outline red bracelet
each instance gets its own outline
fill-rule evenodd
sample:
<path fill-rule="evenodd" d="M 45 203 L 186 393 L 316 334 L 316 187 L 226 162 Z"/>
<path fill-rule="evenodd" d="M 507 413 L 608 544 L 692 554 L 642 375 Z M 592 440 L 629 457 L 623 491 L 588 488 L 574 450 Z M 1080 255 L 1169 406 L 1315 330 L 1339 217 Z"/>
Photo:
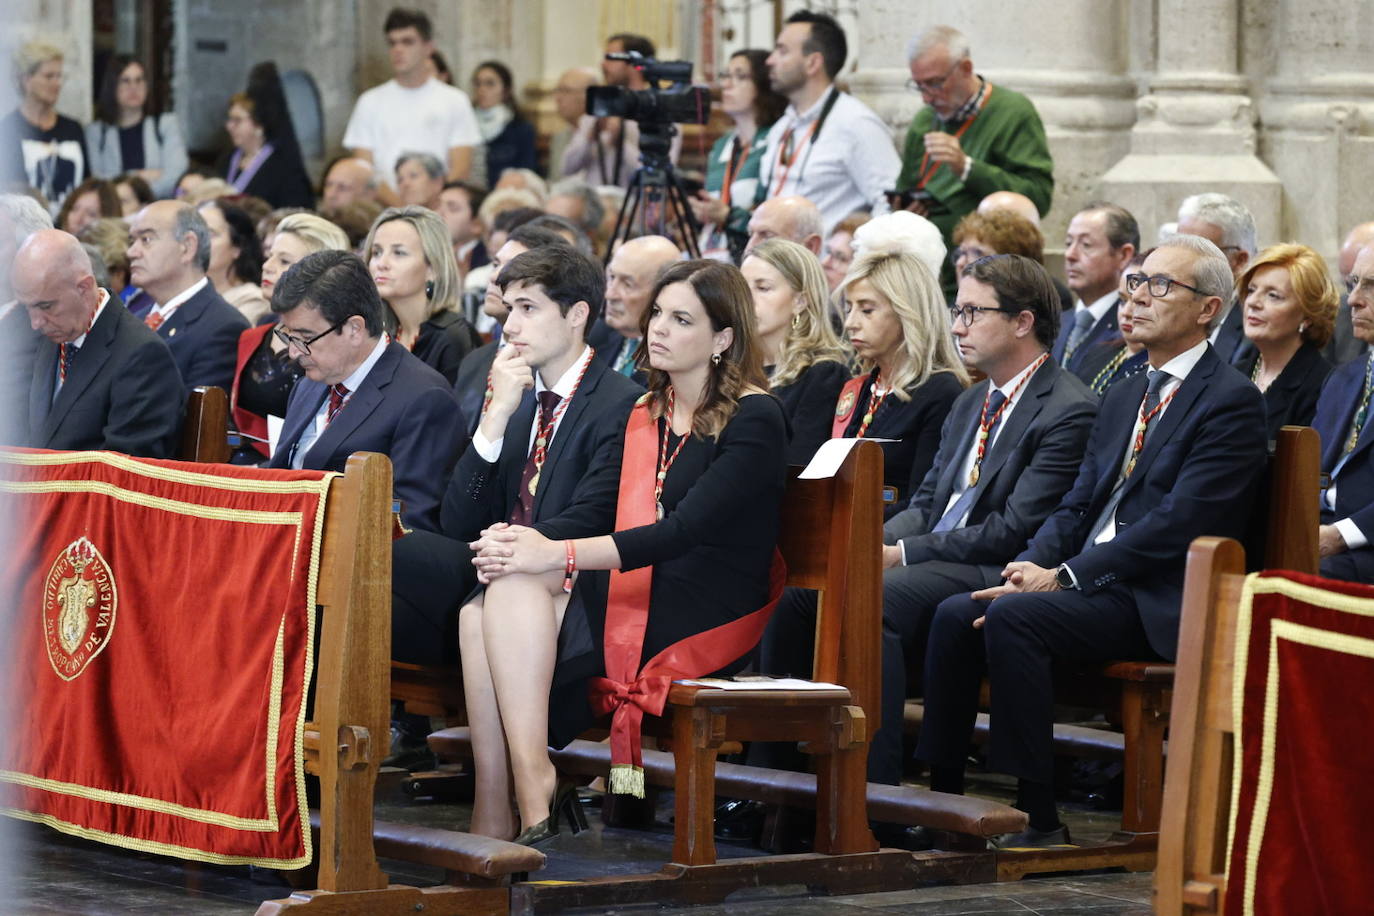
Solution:
<path fill-rule="evenodd" d="M 565 575 L 563 583 L 563 591 L 566 593 L 571 593 L 573 585 L 573 577 L 576 567 L 576 557 L 573 539 L 565 540 L 566 557 L 565 570 Z"/>

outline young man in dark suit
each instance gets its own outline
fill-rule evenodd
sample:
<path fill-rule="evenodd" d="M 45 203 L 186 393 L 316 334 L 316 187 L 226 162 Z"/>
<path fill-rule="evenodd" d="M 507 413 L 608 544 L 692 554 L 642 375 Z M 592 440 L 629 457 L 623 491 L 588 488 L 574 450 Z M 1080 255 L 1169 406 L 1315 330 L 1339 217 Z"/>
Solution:
<path fill-rule="evenodd" d="M 168 200 L 151 203 L 133 217 L 130 230 L 130 282 L 146 291 L 156 302 L 143 320 L 170 347 L 186 387 L 215 386 L 231 391 L 239 336 L 248 326 L 247 319 L 216 292 L 206 275 L 210 258 L 210 229 L 197 211 L 186 203 Z"/>
<path fill-rule="evenodd" d="M 497 282 L 510 313 L 504 333 L 506 344 L 495 358 L 491 372 L 492 397 L 444 495 L 439 533 L 414 532 L 394 543 L 393 653 L 399 660 L 428 663 L 457 659 L 457 610 L 477 581 L 468 544 L 494 523 L 521 520 L 551 537 L 565 539 L 607 532 L 613 525 L 618 480 L 620 443 L 628 413 L 642 390 L 593 354 L 586 340 L 587 326 L 601 307 L 605 283 L 602 269 L 566 245 L 546 245 L 520 254 L 505 262 Z M 537 455 L 540 429 L 551 422 L 542 455 Z M 547 410 L 548 391 L 563 397 Z"/>
<path fill-rule="evenodd" d="M 947 599 L 938 606 L 930 633 L 925 666 L 925 712 L 917 755 L 932 765 L 932 789 L 962 793 L 964 764 L 984 670 L 990 679 L 992 703 L 989 767 L 1018 777 L 1017 806 L 1029 814 L 1029 829 L 1000 839 L 1002 846 L 1043 846 L 1069 842 L 1054 803 L 1052 662 L 1175 657 L 1187 548 L 1198 535 L 1242 536 L 1266 458 L 1265 411 L 1258 389 L 1214 353 L 1206 338 L 1232 285 L 1226 257 L 1209 240 L 1181 235 L 1156 249 L 1128 282 L 1132 339 L 1145 344 L 1151 370 L 1117 384 L 1106 392 L 1074 486 L 1019 556 L 1002 570 L 1003 584 Z"/>
<path fill-rule="evenodd" d="M 1374 533 L 1374 437 L 1369 430 L 1374 403 L 1374 356 L 1362 355 L 1334 370 L 1321 391 L 1313 424 L 1321 437 L 1323 471 L 1330 483 L 1321 493 L 1321 526 L 1319 532 L 1320 574 L 1332 578 L 1374 584 L 1374 548 L 1370 547 L 1369 534 Z M 1364 247 L 1357 256 L 1350 277 L 1351 291 L 1348 298 L 1353 339 L 1359 344 L 1374 342 L 1374 247 Z"/>
<path fill-rule="evenodd" d="M 95 283 L 88 256 L 74 236 L 51 228 L 32 234 L 13 260 L 13 289 L 33 329 L 40 335 L 21 383 L 7 386 L 11 431 L 4 436 L 8 444 L 60 450 L 97 449 L 150 458 L 175 458 L 187 396 L 167 345 Z"/>
<path fill-rule="evenodd" d="M 343 471 L 350 454 L 361 451 L 380 452 L 392 460 L 394 493 L 402 500 L 402 520 L 406 526 L 434 530 L 438 524 L 438 502 L 449 474 L 467 439 L 458 405 L 446 379 L 383 333 L 383 305 L 365 264 L 353 253 L 326 249 L 303 258 L 277 282 L 271 307 L 280 317 L 275 332 L 306 372 L 291 392 L 281 436 L 268 466 Z"/>
<path fill-rule="evenodd" d="M 1070 220 L 1065 239 L 1065 267 L 1068 286 L 1076 298 L 1074 309 L 1063 314 L 1060 331 L 1052 349 L 1052 359 L 1088 384 L 1114 353 L 1114 343 L 1120 336 L 1116 309 L 1120 274 L 1140 247 L 1139 230 L 1135 218 L 1122 207 L 1106 202 L 1092 202 Z"/>

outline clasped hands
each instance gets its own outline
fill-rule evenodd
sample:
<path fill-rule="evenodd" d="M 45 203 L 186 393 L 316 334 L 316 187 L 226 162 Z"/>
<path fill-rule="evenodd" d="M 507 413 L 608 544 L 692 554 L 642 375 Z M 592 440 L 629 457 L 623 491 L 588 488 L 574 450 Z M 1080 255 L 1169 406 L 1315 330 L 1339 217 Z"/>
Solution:
<path fill-rule="evenodd" d="M 1052 568 L 1045 568 L 1027 561 L 1015 561 L 1008 564 L 1002 571 L 1004 582 L 1000 585 L 973 592 L 971 596 L 974 600 L 991 601 L 1008 594 L 1028 592 L 1044 592 L 1061 590 L 1056 578 L 1057 570 Z M 986 616 L 981 616 L 972 623 L 975 628 L 982 628 Z"/>
<path fill-rule="evenodd" d="M 501 522 L 482 530 L 477 540 L 469 543 L 480 584 L 486 585 L 498 578 L 515 573 L 537 574 L 564 568 L 566 553 L 562 542 L 550 540 L 533 528 Z"/>

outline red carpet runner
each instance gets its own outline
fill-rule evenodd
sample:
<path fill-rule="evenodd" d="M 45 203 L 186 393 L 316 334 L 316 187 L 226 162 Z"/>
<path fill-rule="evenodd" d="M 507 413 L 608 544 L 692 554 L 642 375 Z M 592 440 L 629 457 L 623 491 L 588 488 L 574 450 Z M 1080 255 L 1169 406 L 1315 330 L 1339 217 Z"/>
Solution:
<path fill-rule="evenodd" d="M 1370 877 L 1370 818 L 1374 811 L 1374 747 L 1367 737 L 1374 710 L 1374 588 L 1290 573 L 1268 573 L 1248 578 L 1238 615 L 1234 699 L 1236 747 L 1226 913 L 1231 914 L 1346 914 L 1368 911 L 1374 884 Z"/>
<path fill-rule="evenodd" d="M 9 555 L 0 555 L 0 605 L 10 617 L 10 655 L 3 667 L 11 733 L 0 760 L 6 814 L 114 845 L 214 863 L 301 867 L 311 859 L 303 770 L 303 728 L 314 637 L 315 578 L 329 475 L 133 459 L 109 453 L 2 450 L 0 454 L 0 516 L 18 520 Z"/>

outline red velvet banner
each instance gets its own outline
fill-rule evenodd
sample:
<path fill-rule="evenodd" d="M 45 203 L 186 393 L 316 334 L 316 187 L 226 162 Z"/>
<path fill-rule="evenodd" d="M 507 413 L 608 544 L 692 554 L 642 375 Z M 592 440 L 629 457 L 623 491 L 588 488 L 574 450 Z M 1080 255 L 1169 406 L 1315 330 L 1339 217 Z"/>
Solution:
<path fill-rule="evenodd" d="M 1226 910 L 1227 914 L 1346 914 L 1370 911 L 1374 888 L 1368 864 L 1374 849 L 1369 830 L 1374 807 L 1374 747 L 1365 737 L 1374 716 L 1374 588 L 1291 573 L 1268 573 L 1248 579 L 1237 622 L 1234 716 L 1236 745 Z"/>
<path fill-rule="evenodd" d="M 0 556 L 0 607 L 11 609 L 12 660 L 5 676 L 12 734 L 0 760 L 0 782 L 8 783 L 6 814 L 114 845 L 214 863 L 301 867 L 312 859 L 304 790 L 303 729 L 314 634 L 315 577 L 329 475 L 135 459 L 110 453 L 0 450 L 0 515 L 20 520 L 9 556 Z"/>

